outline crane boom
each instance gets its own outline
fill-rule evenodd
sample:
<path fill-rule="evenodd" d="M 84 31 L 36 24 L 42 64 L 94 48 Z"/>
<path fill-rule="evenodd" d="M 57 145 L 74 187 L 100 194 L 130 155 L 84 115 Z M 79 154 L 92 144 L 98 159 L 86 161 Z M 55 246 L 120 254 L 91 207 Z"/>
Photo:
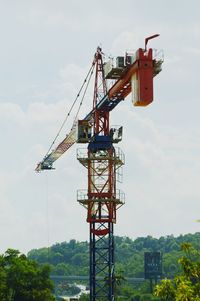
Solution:
<path fill-rule="evenodd" d="M 51 151 L 51 153 L 46 156 L 37 166 L 35 170 L 38 172 L 39 172 L 42 170 L 48 170 L 53 169 L 52 167 L 53 163 L 65 153 L 76 141 L 76 125 L 75 123 L 70 132 L 66 137 L 56 148 L 56 149 Z"/>

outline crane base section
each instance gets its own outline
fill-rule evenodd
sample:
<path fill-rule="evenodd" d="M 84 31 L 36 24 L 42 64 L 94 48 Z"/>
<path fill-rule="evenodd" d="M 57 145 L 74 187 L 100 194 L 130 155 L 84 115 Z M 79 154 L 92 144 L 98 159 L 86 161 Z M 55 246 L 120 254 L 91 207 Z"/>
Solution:
<path fill-rule="evenodd" d="M 104 223 L 97 223 L 93 222 L 95 223 L 90 223 L 90 301 L 114 301 L 114 284 L 115 280 L 114 273 L 114 244 L 113 227 L 113 223 L 106 222 Z"/>

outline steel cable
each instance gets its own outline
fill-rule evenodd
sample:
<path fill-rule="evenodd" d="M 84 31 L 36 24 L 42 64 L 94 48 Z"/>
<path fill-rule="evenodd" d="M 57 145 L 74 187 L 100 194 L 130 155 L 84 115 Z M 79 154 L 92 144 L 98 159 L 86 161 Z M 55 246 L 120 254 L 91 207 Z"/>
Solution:
<path fill-rule="evenodd" d="M 93 61 L 92 65 L 88 72 L 84 81 L 80 88 L 78 93 L 69 111 L 61 125 L 61 126 L 53 141 L 50 146 L 45 156 L 46 158 L 48 155 L 60 134 L 73 109 L 87 81 L 89 76 L 89 80 L 88 82 L 82 98 L 79 106 L 78 113 L 80 111 L 81 104 L 82 106 L 83 101 L 87 88 L 89 84 L 89 82 L 93 73 L 94 66 L 95 62 Z M 77 114 L 75 118 L 77 118 L 78 112 Z"/>

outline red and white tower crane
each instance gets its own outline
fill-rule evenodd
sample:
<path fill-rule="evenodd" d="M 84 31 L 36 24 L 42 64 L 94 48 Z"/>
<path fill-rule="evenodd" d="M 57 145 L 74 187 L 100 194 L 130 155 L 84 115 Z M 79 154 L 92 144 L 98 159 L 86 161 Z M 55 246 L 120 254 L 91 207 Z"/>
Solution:
<path fill-rule="evenodd" d="M 90 78 L 93 72 L 95 73 L 93 104 L 91 111 L 81 120 L 73 124 L 70 132 L 66 137 L 54 150 L 50 151 L 36 167 L 36 171 L 40 171 L 53 168 L 53 163 L 69 149 L 75 142 L 88 144 L 87 149 L 77 149 L 77 158 L 82 165 L 87 168 L 88 186 L 86 190 L 78 190 L 77 195 L 77 201 L 87 209 L 87 222 L 89 223 L 90 243 L 90 301 L 114 301 L 115 267 L 114 250 L 115 252 L 113 228 L 116 221 L 116 212 L 124 203 L 124 193 L 116 188 L 117 178 L 117 174 L 121 166 L 124 165 L 124 155 L 119 147 L 114 147 L 115 144 L 120 142 L 122 138 L 122 127 L 110 127 L 110 113 L 115 107 L 131 93 L 134 106 L 148 106 L 153 100 L 153 78 L 161 71 L 161 67 L 163 60 L 162 56 L 155 56 L 151 48 L 147 49 L 147 44 L 149 40 L 158 36 L 158 34 L 145 38 L 145 49 L 140 48 L 133 54 L 127 54 L 116 58 L 116 64 L 111 60 L 104 63 L 102 49 L 98 47 L 93 60 L 91 69 L 86 78 Z M 107 89 L 108 80 L 112 82 L 111 88 Z"/>

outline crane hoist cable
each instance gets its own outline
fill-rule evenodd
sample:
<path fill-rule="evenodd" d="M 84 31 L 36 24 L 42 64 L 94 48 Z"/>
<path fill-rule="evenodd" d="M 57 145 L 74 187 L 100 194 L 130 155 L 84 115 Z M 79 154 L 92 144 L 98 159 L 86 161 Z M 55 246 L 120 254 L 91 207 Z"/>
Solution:
<path fill-rule="evenodd" d="M 78 111 L 75 118 L 76 119 L 80 110 L 80 108 L 83 102 L 84 97 L 86 93 L 90 80 L 93 73 L 94 68 L 95 64 L 93 60 L 93 62 L 92 65 L 89 70 L 81 86 L 75 99 L 72 104 L 70 109 L 60 127 L 59 130 L 51 144 L 45 156 L 46 157 L 47 157 L 60 134 L 68 119 L 79 97 L 86 83 L 87 83 L 86 87 L 84 91 L 83 96 L 81 99 L 80 105 L 79 106 Z M 73 124 L 74 126 L 74 121 Z M 88 79 L 89 77 L 89 81 Z"/>
<path fill-rule="evenodd" d="M 83 103 L 84 98 L 88 88 L 91 78 L 93 74 L 94 69 L 94 65 L 93 68 L 91 71 L 87 84 L 83 93 L 83 95 L 80 102 L 79 107 L 75 116 L 73 124 L 71 129 L 72 129 L 74 124 L 76 121 L 78 117 L 78 115 L 80 111 L 81 107 Z"/>

